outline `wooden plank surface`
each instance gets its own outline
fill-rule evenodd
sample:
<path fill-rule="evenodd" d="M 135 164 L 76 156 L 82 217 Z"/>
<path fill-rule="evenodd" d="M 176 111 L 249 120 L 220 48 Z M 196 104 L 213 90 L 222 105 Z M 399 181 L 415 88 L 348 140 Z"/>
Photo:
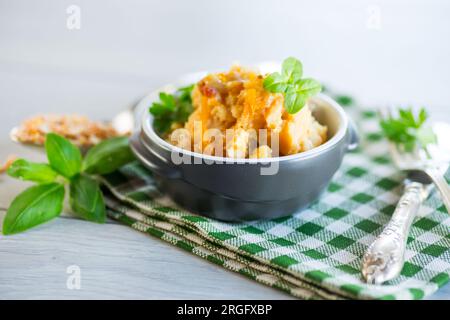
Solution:
<path fill-rule="evenodd" d="M 7 299 L 206 299 L 291 299 L 286 294 L 251 281 L 240 275 L 230 272 L 159 240 L 133 230 L 125 226 L 114 224 L 101 225 L 68 218 L 59 218 L 53 221 L 22 234 L 0 238 L 0 299 Z M 70 275 L 66 272 L 70 266 L 76 266 L 80 268 L 81 281 L 79 290 L 68 288 L 66 284 Z"/>

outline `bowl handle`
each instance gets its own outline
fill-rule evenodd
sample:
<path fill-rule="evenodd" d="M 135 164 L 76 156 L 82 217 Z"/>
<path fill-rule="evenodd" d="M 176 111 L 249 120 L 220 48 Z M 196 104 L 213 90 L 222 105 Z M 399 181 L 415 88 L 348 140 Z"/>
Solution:
<path fill-rule="evenodd" d="M 181 174 L 179 171 L 172 169 L 166 165 L 165 165 L 164 161 L 160 159 L 154 154 L 145 148 L 142 141 L 139 138 L 139 134 L 134 134 L 130 139 L 130 146 L 132 150 L 135 155 L 144 165 L 146 167 L 157 174 L 158 174 L 170 179 L 175 179 L 180 178 Z"/>
<path fill-rule="evenodd" d="M 151 152 L 147 152 L 145 159 L 145 163 L 150 170 L 155 173 L 164 176 L 165 178 L 172 179 L 177 179 L 181 177 L 181 175 L 180 171 L 174 170 L 164 164 L 164 162 Z"/>
<path fill-rule="evenodd" d="M 347 149 L 348 151 L 352 151 L 356 149 L 359 145 L 360 140 L 357 128 L 353 120 L 349 117 L 348 118 L 348 127 L 347 132 L 348 140 Z"/>

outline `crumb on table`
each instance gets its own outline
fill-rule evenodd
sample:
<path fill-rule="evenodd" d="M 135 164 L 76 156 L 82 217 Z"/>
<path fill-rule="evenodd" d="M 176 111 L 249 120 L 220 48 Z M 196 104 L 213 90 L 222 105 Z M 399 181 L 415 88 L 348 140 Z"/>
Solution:
<path fill-rule="evenodd" d="M 82 147 L 88 147 L 96 144 L 103 140 L 119 135 L 113 127 L 109 124 L 89 120 L 87 117 L 79 115 L 63 115 L 50 114 L 46 115 L 40 115 L 32 117 L 22 122 L 15 133 L 15 138 L 20 142 L 28 144 L 44 145 L 46 134 L 52 132 L 60 135 L 66 138 L 76 145 Z"/>

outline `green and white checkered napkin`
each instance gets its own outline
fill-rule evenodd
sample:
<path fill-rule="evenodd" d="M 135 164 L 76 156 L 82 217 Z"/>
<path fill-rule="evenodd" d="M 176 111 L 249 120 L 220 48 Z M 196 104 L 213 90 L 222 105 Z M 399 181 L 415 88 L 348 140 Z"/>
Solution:
<path fill-rule="evenodd" d="M 306 210 L 283 218 L 245 223 L 226 223 L 207 218 L 179 209 L 156 190 L 151 173 L 137 163 L 129 164 L 117 172 L 104 177 L 104 183 L 114 196 L 106 196 L 110 216 L 135 229 L 148 233 L 212 262 L 262 283 L 285 291 L 294 296 L 309 299 L 338 299 L 347 298 L 370 299 L 420 299 L 434 292 L 449 280 L 450 270 L 450 218 L 437 194 L 432 195 L 421 208 L 422 218 L 417 219 L 411 229 L 406 252 L 406 262 L 400 277 L 381 286 L 364 284 L 360 275 L 361 259 L 367 247 L 376 237 L 388 221 L 401 194 L 403 176 L 393 167 L 388 155 L 387 146 L 380 133 L 375 113 L 348 106 L 359 126 L 363 140 L 360 150 L 346 155 L 342 166 L 335 176 L 326 193 Z"/>

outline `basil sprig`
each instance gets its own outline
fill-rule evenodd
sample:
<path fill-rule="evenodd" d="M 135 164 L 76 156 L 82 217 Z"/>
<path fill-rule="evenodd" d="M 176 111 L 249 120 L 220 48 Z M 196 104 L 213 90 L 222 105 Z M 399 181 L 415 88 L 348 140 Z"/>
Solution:
<path fill-rule="evenodd" d="M 128 139 L 124 137 L 106 140 L 89 150 L 83 162 L 80 150 L 69 141 L 58 135 L 52 133 L 47 135 L 45 145 L 49 164 L 35 163 L 22 159 L 16 160 L 8 170 L 8 174 L 12 177 L 37 183 L 37 185 L 30 187 L 17 196 L 12 202 L 3 221 L 3 234 L 7 235 L 21 232 L 46 222 L 60 215 L 62 211 L 65 195 L 65 185 L 69 184 L 70 196 L 70 205 L 73 212 L 85 220 L 102 223 L 106 220 L 106 212 L 104 198 L 98 181 L 90 175 L 97 175 L 110 173 L 134 159 L 128 144 Z"/>
<path fill-rule="evenodd" d="M 288 113 L 294 114 L 301 110 L 306 103 L 308 98 L 315 95 L 320 92 L 322 88 L 319 82 L 310 78 L 302 78 L 303 74 L 303 67 L 300 61 L 293 57 L 289 57 L 283 61 L 281 73 L 277 72 L 271 74 L 264 79 L 263 84 L 265 90 L 274 93 L 283 93 L 285 98 L 284 105 Z"/>

